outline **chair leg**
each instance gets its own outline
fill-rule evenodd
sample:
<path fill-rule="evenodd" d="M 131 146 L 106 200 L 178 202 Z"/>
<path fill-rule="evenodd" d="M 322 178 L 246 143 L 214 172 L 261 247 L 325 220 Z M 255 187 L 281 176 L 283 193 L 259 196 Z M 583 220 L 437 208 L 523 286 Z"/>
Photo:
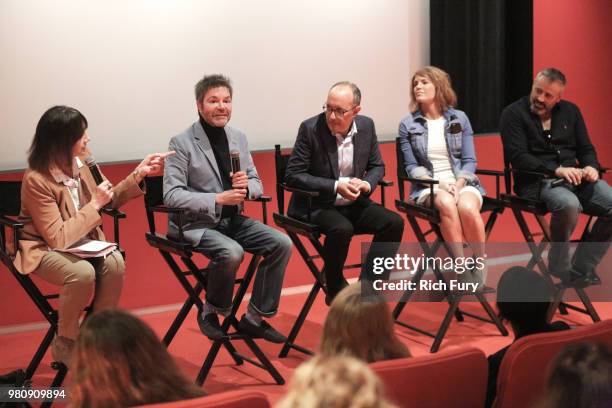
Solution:
<path fill-rule="evenodd" d="M 575 288 L 576 293 L 577 293 L 585 307 L 587 314 L 592 318 L 593 322 L 597 322 L 601 321 L 601 320 L 591 301 L 589 297 L 584 290 L 585 289 L 579 288 Z"/>
<path fill-rule="evenodd" d="M 30 380 L 33 376 L 40 363 L 50 346 L 56 331 L 56 327 L 52 324 L 48 329 L 36 352 L 33 357 L 28 366 L 26 370 L 26 379 Z"/>
<path fill-rule="evenodd" d="M 185 301 L 178 314 L 177 314 L 170 327 L 164 336 L 162 340 L 163 344 L 167 347 L 169 346 L 176 334 L 179 328 L 180 328 L 194 304 L 193 300 L 189 296 Z"/>
<path fill-rule="evenodd" d="M 449 307 L 435 337 L 434 341 L 429 352 L 434 353 L 438 351 L 447 331 L 461 299 L 461 296 L 453 296 L 453 298 L 450 302 Z"/>
<path fill-rule="evenodd" d="M 503 336 L 507 336 L 509 334 L 506 328 L 501 320 L 497 314 L 496 314 L 491 306 L 482 293 L 476 293 L 477 298 L 491 320 L 496 326 L 500 332 Z"/>
<path fill-rule="evenodd" d="M 309 350 L 304 348 L 294 343 L 297 336 L 307 316 L 310 311 L 319 291 L 321 288 L 320 282 L 316 281 L 311 290 L 294 324 L 286 341 L 279 354 L 279 358 L 285 358 L 290 350 L 293 348 L 306 354 L 310 355 L 314 354 Z"/>
<path fill-rule="evenodd" d="M 262 364 L 264 369 L 269 372 L 278 385 L 282 385 L 285 384 L 285 380 L 267 357 L 256 344 L 252 339 L 247 337 L 244 340 L 246 344 L 252 352 Z"/>

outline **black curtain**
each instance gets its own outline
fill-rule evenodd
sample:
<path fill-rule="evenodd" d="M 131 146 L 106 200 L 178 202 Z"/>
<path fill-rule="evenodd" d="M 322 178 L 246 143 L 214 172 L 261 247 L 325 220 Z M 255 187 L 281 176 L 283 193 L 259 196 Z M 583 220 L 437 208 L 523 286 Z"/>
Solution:
<path fill-rule="evenodd" d="M 430 45 L 431 65 L 438 66 L 449 73 L 459 100 L 457 107 L 467 113 L 475 132 L 482 133 L 498 131 L 499 116 L 503 107 L 529 92 L 532 77 L 533 63 L 533 0 L 430 0 Z"/>

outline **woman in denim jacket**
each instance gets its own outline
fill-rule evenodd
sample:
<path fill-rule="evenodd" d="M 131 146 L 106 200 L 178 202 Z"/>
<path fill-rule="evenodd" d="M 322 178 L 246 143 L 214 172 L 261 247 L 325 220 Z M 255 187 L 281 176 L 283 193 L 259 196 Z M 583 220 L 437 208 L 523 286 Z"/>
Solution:
<path fill-rule="evenodd" d="M 412 78 L 411 102 L 410 107 L 413 112 L 401 120 L 399 127 L 399 134 L 407 175 L 414 178 L 433 179 L 438 180 L 440 184 L 434 186 L 433 204 L 439 212 L 441 221 L 440 228 L 443 236 L 456 258 L 463 257 L 463 237 L 470 243 L 476 257 L 484 257 L 485 230 L 480 211 L 483 201 L 482 196 L 484 192 L 475 174 L 476 162 L 473 133 L 469 120 L 465 113 L 454 108 L 458 99 L 451 85 L 449 74 L 438 68 L 429 66 L 417 71 Z M 430 199 L 430 185 L 412 183 L 410 198 L 418 204 L 429 205 Z M 481 267 L 459 275 L 458 279 L 463 282 L 476 282 L 484 285 L 486 266 L 480 262 Z"/>

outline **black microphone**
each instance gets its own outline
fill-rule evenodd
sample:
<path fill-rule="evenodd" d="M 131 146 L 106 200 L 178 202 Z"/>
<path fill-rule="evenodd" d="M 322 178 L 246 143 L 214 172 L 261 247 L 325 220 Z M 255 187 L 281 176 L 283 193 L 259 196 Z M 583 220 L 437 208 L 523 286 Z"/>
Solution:
<path fill-rule="evenodd" d="M 101 174 L 97 164 L 94 157 L 93 156 L 89 156 L 85 158 L 85 163 L 89 169 L 97 185 L 101 184 L 104 180 Z"/>
<path fill-rule="evenodd" d="M 240 152 L 237 150 L 233 150 L 230 152 L 231 166 L 231 170 L 234 174 L 240 171 Z"/>

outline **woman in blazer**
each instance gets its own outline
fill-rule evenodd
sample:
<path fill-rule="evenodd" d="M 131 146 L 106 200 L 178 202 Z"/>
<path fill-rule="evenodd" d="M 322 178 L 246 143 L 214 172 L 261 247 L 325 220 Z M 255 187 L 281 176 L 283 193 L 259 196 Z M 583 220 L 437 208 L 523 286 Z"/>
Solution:
<path fill-rule="evenodd" d="M 104 240 L 104 235 L 100 227 L 102 223 L 100 209 L 108 204 L 114 208 L 143 193 L 141 182 L 145 176 L 160 174 L 166 154 L 149 154 L 128 177 L 114 186 L 106 179 L 98 186 L 88 167 L 83 164 L 84 156 L 88 154 L 87 145 L 90 139 L 87 133 L 87 120 L 78 110 L 64 106 L 55 106 L 46 111 L 39 121 L 29 152 L 28 167 L 22 180 L 20 220 L 24 225 L 14 263 L 17 269 L 23 274 L 33 273 L 53 284 L 61 286 L 58 310 L 58 331 L 52 345 L 52 354 L 55 360 L 67 363 L 77 335 L 79 317 L 93 295 L 93 311 L 116 307 L 122 289 L 125 266 L 121 255 L 117 250 L 104 257 L 83 259 L 77 256 L 55 250 L 68 248 L 85 238 Z"/>
<path fill-rule="evenodd" d="M 452 88 L 449 75 L 439 68 L 428 66 L 417 71 L 412 77 L 411 106 L 412 112 L 400 121 L 399 130 L 406 174 L 414 178 L 434 179 L 440 182 L 434 189 L 433 204 L 440 214 L 440 229 L 455 258 L 463 258 L 463 236 L 467 242 L 471 244 L 475 257 L 481 258 L 474 269 L 458 275 L 459 281 L 484 284 L 486 276 L 486 265 L 483 261 L 485 254 L 484 249 L 485 235 L 484 226 L 480 211 L 484 191 L 475 174 L 476 160 L 472 129 L 468 118 L 464 112 L 454 108 L 457 102 L 456 94 Z M 410 196 L 417 204 L 428 205 L 431 199 L 429 185 L 413 183 Z"/>

